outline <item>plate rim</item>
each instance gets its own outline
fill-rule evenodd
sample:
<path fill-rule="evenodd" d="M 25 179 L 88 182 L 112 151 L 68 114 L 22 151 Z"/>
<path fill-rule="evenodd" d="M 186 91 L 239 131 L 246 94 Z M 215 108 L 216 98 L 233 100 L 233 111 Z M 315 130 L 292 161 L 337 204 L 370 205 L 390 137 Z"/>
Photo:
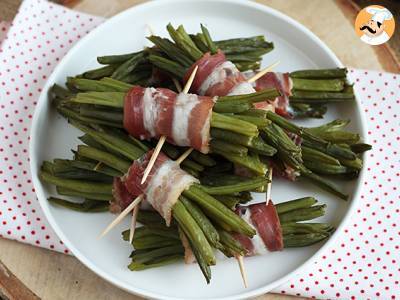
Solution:
<path fill-rule="evenodd" d="M 121 18 L 135 10 L 156 6 L 163 2 L 175 3 L 186 2 L 185 0 L 152 0 L 147 2 L 139 4 L 129 8 L 106 20 L 77 42 L 60 61 L 52 72 L 44 86 L 37 103 L 31 125 L 30 134 L 31 140 L 29 146 L 30 169 L 33 183 L 38 201 L 45 216 L 55 233 L 76 258 L 93 272 L 110 283 L 130 293 L 145 297 L 174 300 L 182 298 L 168 296 L 157 293 L 128 284 L 120 281 L 99 268 L 88 258 L 75 247 L 65 235 L 50 211 L 48 202 L 44 194 L 43 186 L 38 177 L 37 159 L 32 155 L 37 147 L 36 144 L 35 133 L 39 130 L 38 125 L 43 110 L 48 97 L 48 90 L 59 72 L 64 66 L 66 61 L 78 51 L 83 43 L 90 38 L 104 27 L 117 22 Z M 286 275 L 264 286 L 247 291 L 245 290 L 233 296 L 207 298 L 221 300 L 251 298 L 266 293 L 286 282 L 296 274 L 300 272 L 308 266 L 328 248 L 334 243 L 342 230 L 349 222 L 359 202 L 362 184 L 364 180 L 366 166 L 368 162 L 368 156 L 363 154 L 364 166 L 360 173 L 352 198 L 347 201 L 351 201 L 345 214 L 334 234 L 330 237 L 328 241 L 303 263 Z M 334 62 L 337 67 L 343 67 L 342 63 L 328 46 L 310 30 L 300 23 L 287 15 L 268 6 L 251 1 L 235 0 L 196 0 L 193 2 L 216 2 L 230 4 L 238 4 L 247 6 L 282 19 L 299 30 L 317 43 Z M 365 115 L 360 105 L 359 99 L 356 92 L 356 111 L 359 116 L 363 140 L 368 142 L 367 129 Z"/>

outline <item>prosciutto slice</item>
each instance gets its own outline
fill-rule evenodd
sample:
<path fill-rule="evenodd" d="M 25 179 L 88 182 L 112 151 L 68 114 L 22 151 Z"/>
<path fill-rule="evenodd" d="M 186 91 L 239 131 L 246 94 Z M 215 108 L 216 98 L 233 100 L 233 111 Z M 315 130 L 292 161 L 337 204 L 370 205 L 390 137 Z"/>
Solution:
<path fill-rule="evenodd" d="M 169 159 L 165 154 L 161 153 L 159 154 L 153 167 L 145 183 L 141 185 L 141 181 L 145 169 L 152 155 L 153 149 L 144 155 L 139 159 L 134 161 L 127 173 L 123 179 L 126 188 L 131 195 L 138 195 L 143 194 L 146 201 L 165 219 L 167 226 L 170 226 L 172 212 L 172 208 L 183 191 L 185 190 L 191 185 L 199 182 L 198 180 L 181 169 L 177 163 Z"/>
<path fill-rule="evenodd" d="M 147 88 L 135 86 L 130 89 L 125 98 L 124 105 L 124 128 L 133 136 L 142 139 L 158 138 L 162 136 L 166 136 L 168 141 L 179 146 L 186 146 L 191 147 L 203 153 L 209 153 L 210 129 L 212 109 L 215 103 L 213 98 L 204 96 L 199 96 L 192 94 L 176 93 L 168 89 L 162 88 Z"/>
<path fill-rule="evenodd" d="M 277 97 L 273 103 L 275 108 L 275 112 L 280 115 L 287 118 L 291 118 L 293 117 L 289 109 L 289 96 L 291 95 L 292 83 L 288 73 L 268 72 L 263 76 L 256 81 L 256 90 L 258 91 L 270 88 L 276 88 L 280 92 L 282 96 Z M 259 104 L 262 105 L 263 101 Z"/>
<path fill-rule="evenodd" d="M 251 84 L 247 83 L 246 79 L 243 75 L 232 62 L 226 60 L 225 56 L 220 50 L 216 54 L 212 55 L 209 53 L 204 54 L 199 60 L 195 62 L 185 75 L 184 80 L 186 82 L 196 65 L 199 67 L 190 90 L 199 95 L 216 96 L 238 95 L 251 93 L 255 91 Z"/>
<path fill-rule="evenodd" d="M 251 220 L 255 227 L 257 231 L 257 235 L 259 235 L 269 251 L 279 251 L 283 249 L 283 236 L 278 214 L 271 200 L 270 200 L 267 205 L 264 203 L 254 204 L 249 207 Z"/>
<path fill-rule="evenodd" d="M 113 195 L 113 201 L 111 201 L 109 209 L 111 213 L 119 213 L 122 211 L 134 200 L 135 196 L 131 195 L 120 178 L 118 177 L 114 177 L 113 182 L 113 187 L 112 191 Z"/>
<path fill-rule="evenodd" d="M 270 200 L 268 204 L 264 203 L 255 204 L 245 207 L 238 208 L 237 212 L 245 221 L 256 229 L 256 235 L 251 239 L 241 234 L 236 234 L 232 236 L 247 250 L 247 256 L 262 255 L 267 253 L 270 251 L 279 251 L 283 249 L 283 237 L 280 223 L 278 215 L 274 205 Z"/>

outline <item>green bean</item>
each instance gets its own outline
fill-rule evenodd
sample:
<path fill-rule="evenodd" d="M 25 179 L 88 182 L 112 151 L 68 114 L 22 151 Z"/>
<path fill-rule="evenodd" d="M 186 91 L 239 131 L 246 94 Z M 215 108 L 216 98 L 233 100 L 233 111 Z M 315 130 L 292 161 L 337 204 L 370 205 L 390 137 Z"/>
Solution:
<path fill-rule="evenodd" d="M 234 144 L 221 140 L 216 139 L 212 139 L 210 143 L 211 151 L 212 152 L 215 150 L 219 151 L 223 151 L 237 155 L 244 156 L 247 154 L 248 150 L 247 148 L 243 146 L 238 144 Z"/>
<path fill-rule="evenodd" d="M 111 121 L 98 119 L 97 118 L 87 117 L 83 116 L 76 112 L 72 110 L 65 107 L 59 106 L 57 109 L 60 114 L 69 119 L 74 119 L 81 122 L 88 124 L 99 124 L 113 127 L 117 127 L 121 128 L 123 127 L 122 123 L 119 123 Z"/>
<path fill-rule="evenodd" d="M 294 90 L 311 91 L 316 91 L 335 92 L 339 92 L 343 90 L 344 86 L 344 80 L 340 79 L 308 79 L 296 78 L 292 78 L 293 88 Z"/>
<path fill-rule="evenodd" d="M 151 63 L 157 67 L 170 73 L 174 76 L 180 79 L 183 78 L 186 72 L 186 69 L 177 63 L 169 59 L 156 55 L 149 55 L 148 59 Z"/>
<path fill-rule="evenodd" d="M 223 204 L 230 209 L 234 210 L 238 203 L 239 204 L 241 201 L 242 200 L 238 197 L 233 196 L 229 195 L 215 195 L 214 197 Z"/>
<path fill-rule="evenodd" d="M 80 161 L 74 160 L 65 160 L 55 159 L 54 162 L 57 163 L 58 161 L 62 161 L 65 163 L 67 163 L 73 167 L 86 170 L 92 170 L 97 169 L 94 171 L 113 177 L 120 177 L 124 174 L 119 171 L 112 168 L 104 165 L 98 166 L 97 162 Z"/>
<path fill-rule="evenodd" d="M 192 185 L 191 187 L 183 192 L 183 195 L 194 201 L 206 211 L 210 218 L 216 221 L 227 224 L 229 226 L 236 232 L 242 233 L 246 235 L 251 237 L 255 234 L 255 230 L 248 224 L 242 219 L 217 200 L 205 192 L 199 187 Z"/>
<path fill-rule="evenodd" d="M 245 179 L 243 178 L 241 182 L 229 185 L 217 186 L 211 187 L 213 186 L 200 186 L 200 188 L 208 194 L 211 195 L 224 195 L 236 193 L 244 191 L 247 191 L 255 189 L 259 187 L 264 186 L 269 182 L 267 178 L 257 177 L 253 179 Z"/>
<path fill-rule="evenodd" d="M 277 150 L 273 147 L 266 143 L 263 139 L 259 137 L 254 137 L 256 138 L 253 138 L 250 146 L 249 147 L 252 151 L 261 155 L 266 156 L 272 156 L 276 154 L 277 152 Z"/>
<path fill-rule="evenodd" d="M 363 165 L 363 163 L 361 159 L 359 158 L 357 158 L 353 160 L 339 159 L 342 165 L 355 170 L 361 170 Z"/>
<path fill-rule="evenodd" d="M 271 111 L 268 111 L 267 114 L 268 119 L 269 119 L 274 123 L 280 127 L 301 137 L 310 141 L 323 145 L 327 145 L 329 143 L 318 137 L 298 126 L 275 113 Z"/>
<path fill-rule="evenodd" d="M 216 165 L 216 161 L 210 156 L 202 153 L 196 150 L 195 150 L 190 153 L 189 158 L 198 163 L 206 167 L 211 167 Z"/>
<path fill-rule="evenodd" d="M 318 69 L 304 70 L 292 72 L 290 73 L 290 77 L 293 78 L 305 78 L 310 79 L 341 78 L 345 78 L 347 73 L 347 69 L 345 68 L 339 68 L 335 69 Z"/>
<path fill-rule="evenodd" d="M 327 106 L 325 105 L 313 105 L 301 103 L 291 103 L 289 107 L 289 111 L 291 107 L 292 112 L 290 113 L 292 114 L 294 118 L 323 118 L 327 111 Z"/>
<path fill-rule="evenodd" d="M 171 255 L 175 255 L 179 254 L 183 255 L 184 250 L 182 246 L 183 245 L 175 245 L 173 246 L 169 246 L 153 250 L 148 251 L 144 253 L 135 254 L 132 256 L 132 260 L 136 263 L 146 263 L 150 262 L 155 259 Z"/>
<path fill-rule="evenodd" d="M 316 134 L 316 135 L 325 140 L 334 143 L 341 144 L 339 143 L 354 144 L 360 141 L 360 136 L 359 134 L 343 131 L 326 131 L 324 132 L 320 132 Z"/>
<path fill-rule="evenodd" d="M 252 116 L 240 115 L 235 115 L 235 118 L 245 121 L 246 121 L 255 125 L 259 128 L 263 128 L 269 125 L 271 122 L 270 120 L 257 117 Z"/>
<path fill-rule="evenodd" d="M 104 212 L 108 210 L 109 204 L 102 201 L 100 202 L 88 199 L 81 203 L 77 203 L 68 201 L 63 199 L 52 197 L 51 197 L 47 200 L 53 204 L 67 208 L 73 210 L 83 212 Z"/>
<path fill-rule="evenodd" d="M 302 145 L 319 151 L 338 159 L 342 158 L 351 160 L 356 159 L 356 155 L 350 150 L 340 146 L 336 144 L 329 143 L 325 145 L 306 140 L 302 140 Z"/>
<path fill-rule="evenodd" d="M 58 194 L 68 196 L 80 197 L 85 198 L 91 199 L 99 201 L 109 201 L 109 202 L 113 200 L 113 197 L 109 195 L 97 193 L 90 193 L 81 191 L 77 191 L 59 186 L 58 185 L 56 189 Z"/>
<path fill-rule="evenodd" d="M 189 35 L 192 40 L 195 44 L 198 49 L 204 53 L 208 52 L 209 50 L 207 43 L 203 34 L 201 33 L 197 33 L 196 35 L 192 34 Z"/>
<path fill-rule="evenodd" d="M 147 86 L 150 82 L 154 82 L 152 81 L 152 71 L 150 70 L 136 71 L 135 69 L 135 72 L 126 75 L 120 79 L 123 82 L 128 83 L 134 85 Z"/>
<path fill-rule="evenodd" d="M 57 84 L 55 84 L 51 87 L 50 92 L 52 93 L 57 97 L 61 99 L 66 100 L 73 96 L 73 93 L 72 93 L 68 90 L 62 87 Z"/>
<path fill-rule="evenodd" d="M 260 161 L 258 157 L 254 154 L 249 154 L 245 156 L 236 155 L 234 154 L 223 151 L 218 150 L 214 150 L 214 153 L 222 156 L 232 162 L 239 165 L 244 167 L 257 174 L 263 176 L 266 174 L 267 170 L 268 169 L 266 165 Z"/>
<path fill-rule="evenodd" d="M 181 169 L 188 173 L 190 175 L 196 178 L 199 178 L 200 177 L 200 173 L 199 172 L 192 169 L 188 167 L 186 167 L 182 165 L 181 164 Z"/>
<path fill-rule="evenodd" d="M 106 66 L 88 71 L 87 71 L 82 74 L 84 78 L 89 79 L 99 79 L 105 77 L 111 76 L 115 70 L 118 66 L 119 65 L 109 65 L 107 66 Z"/>
<path fill-rule="evenodd" d="M 350 172 L 350 171 L 347 167 L 340 165 L 334 165 L 327 163 L 304 160 L 304 166 L 313 172 L 323 175 L 332 175 L 345 174 Z"/>
<path fill-rule="evenodd" d="M 154 36 L 146 37 L 163 51 L 169 58 L 178 63 L 182 66 L 187 68 L 192 64 L 192 60 L 186 56 L 185 52 L 181 50 L 181 49 L 168 39 L 152 35 Z"/>
<path fill-rule="evenodd" d="M 222 103 L 218 103 L 218 102 L 214 105 L 213 110 L 214 112 L 219 113 L 241 113 L 247 111 L 252 108 L 253 105 L 250 103 L 241 103 L 243 102 L 235 103 L 228 103 L 230 102 Z"/>
<path fill-rule="evenodd" d="M 267 116 L 267 112 L 265 110 L 252 108 L 247 111 L 240 113 L 240 115 L 255 117 L 265 119 Z"/>
<path fill-rule="evenodd" d="M 308 128 L 306 130 L 311 132 L 316 135 L 321 134 L 328 131 L 330 132 L 339 131 L 345 128 L 350 122 L 350 120 L 345 120 L 337 119 L 330 122 L 320 126 Z"/>
<path fill-rule="evenodd" d="M 222 140 L 245 146 L 249 146 L 252 145 L 253 138 L 248 136 L 233 132 L 228 130 L 216 128 L 211 128 L 210 132 L 212 137 L 216 139 Z"/>
<path fill-rule="evenodd" d="M 104 151 L 99 150 L 95 148 L 84 145 L 79 145 L 78 148 L 78 154 L 85 157 L 90 158 L 103 163 L 124 173 L 128 172 L 129 168 L 130 168 L 131 164 L 129 161 L 120 159 L 114 155 Z"/>
<path fill-rule="evenodd" d="M 333 231 L 334 229 L 330 224 L 324 223 L 286 223 L 281 225 L 283 235 L 296 234 L 317 233 L 329 233 Z"/>
<path fill-rule="evenodd" d="M 155 268 L 168 265 L 177 262 L 182 259 L 183 255 L 181 254 L 175 254 L 167 256 L 156 259 L 153 261 L 146 264 L 143 264 L 132 261 L 129 265 L 128 268 L 132 271 L 140 271 L 152 268 Z"/>
<path fill-rule="evenodd" d="M 179 240 L 173 239 L 168 238 L 157 235 L 149 235 L 138 239 L 133 239 L 132 244 L 134 248 L 138 250 L 151 249 L 162 247 L 177 245 L 181 244 Z"/>
<path fill-rule="evenodd" d="M 219 241 L 219 236 L 217 231 L 210 221 L 209 221 L 207 217 L 200 209 L 197 205 L 193 203 L 185 197 L 180 195 L 179 199 L 196 222 L 203 232 L 208 241 L 212 247 L 217 248 L 218 248 L 220 244 Z"/>
<path fill-rule="evenodd" d="M 333 194 L 344 200 L 347 200 L 349 196 L 340 191 L 337 187 L 330 182 L 326 180 L 302 166 L 300 170 L 303 177 L 307 179 L 320 188 Z"/>
<path fill-rule="evenodd" d="M 252 137 L 252 136 L 256 136 L 258 135 L 258 131 L 257 126 L 254 125 L 248 122 L 236 119 L 236 118 L 212 112 L 211 126 L 215 128 L 223 129 L 227 130 L 244 135 Z"/>
<path fill-rule="evenodd" d="M 353 93 L 345 92 L 319 92 L 301 91 L 292 91 L 292 94 L 289 99 L 291 103 L 296 103 L 317 104 L 321 104 L 338 102 L 349 101 L 354 101 L 355 97 Z"/>
<path fill-rule="evenodd" d="M 358 154 L 361 153 L 368 151 L 372 149 L 372 146 L 368 144 L 362 143 L 358 143 L 356 144 L 350 145 L 351 149 L 353 152 Z"/>
<path fill-rule="evenodd" d="M 111 176 L 100 173 L 93 170 L 86 170 L 81 168 L 77 168 L 72 166 L 68 163 L 56 161 L 53 165 L 50 173 L 55 176 L 68 179 L 80 179 L 93 181 L 98 182 L 110 183 L 113 179 Z"/>
<path fill-rule="evenodd" d="M 78 191 L 93 193 L 97 193 L 109 195 L 112 195 L 112 184 L 86 181 L 69 179 L 60 178 L 52 175 L 46 172 L 40 171 L 39 174 L 40 179 L 48 183 L 58 186 Z"/>
<path fill-rule="evenodd" d="M 239 71 L 244 72 L 250 70 L 254 71 L 258 70 L 261 66 L 260 60 L 256 62 L 235 62 L 235 64 Z"/>
<path fill-rule="evenodd" d="M 122 79 L 123 78 L 135 69 L 138 65 L 138 64 L 142 62 L 144 58 L 144 52 L 142 51 L 138 52 L 129 59 L 116 68 L 116 70 L 112 73 L 111 78 L 118 80 Z"/>
<path fill-rule="evenodd" d="M 125 93 L 121 92 L 85 92 L 83 93 L 79 93 L 72 98 L 70 102 L 77 103 L 99 105 L 110 107 L 122 108 L 124 107 Z"/>
<path fill-rule="evenodd" d="M 193 161 L 186 159 L 180 164 L 184 167 L 190 168 L 192 170 L 198 172 L 202 172 L 204 170 L 204 166 L 201 165 Z"/>
<path fill-rule="evenodd" d="M 222 244 L 227 248 L 232 256 L 236 255 L 240 255 L 242 256 L 246 255 L 247 252 L 245 248 L 236 240 L 232 237 L 230 233 L 225 231 L 225 230 L 220 229 L 218 231 L 220 238 Z"/>
<path fill-rule="evenodd" d="M 282 214 L 287 212 L 310 207 L 316 203 L 318 203 L 316 199 L 312 197 L 303 197 L 305 198 L 301 198 L 280 203 L 274 205 L 278 214 Z"/>
<path fill-rule="evenodd" d="M 279 218 L 282 225 L 283 224 L 293 222 L 303 221 L 310 220 L 323 216 L 325 212 L 326 205 L 317 205 L 311 207 L 298 209 L 284 213 L 279 214 Z"/>
<path fill-rule="evenodd" d="M 129 53 L 125 54 L 113 55 L 101 56 L 97 57 L 97 59 L 98 63 L 107 65 L 108 64 L 119 64 L 125 62 L 137 54 L 138 53 Z"/>
<path fill-rule="evenodd" d="M 152 211 L 140 211 L 140 212 L 137 216 L 137 222 L 149 226 L 152 224 L 163 224 L 164 222 L 163 218 L 157 213 Z M 164 227 L 166 226 L 164 225 L 163 225 Z"/>
<path fill-rule="evenodd" d="M 312 245 L 321 241 L 329 237 L 329 234 L 319 233 L 306 233 L 308 234 L 303 234 L 285 235 L 283 238 L 284 242 L 284 246 L 285 248 L 298 247 L 303 247 Z"/>
<path fill-rule="evenodd" d="M 141 149 L 135 145 L 118 136 L 104 132 L 97 131 L 81 124 L 77 122 L 71 122 L 71 124 L 84 132 L 89 135 L 99 143 L 106 147 L 108 149 L 110 149 L 118 153 L 131 160 L 135 160 L 142 156 L 146 152 L 142 149 Z"/>
<path fill-rule="evenodd" d="M 193 218 L 189 213 L 183 204 L 178 200 L 173 207 L 173 215 L 179 224 L 182 229 L 188 237 L 191 243 L 193 243 L 193 248 L 195 248 L 205 260 L 208 265 L 215 265 L 216 261 L 213 251 L 207 239 L 199 226 Z"/>
<path fill-rule="evenodd" d="M 211 269 L 207 262 L 205 258 L 197 248 L 193 247 L 193 243 L 189 241 L 189 245 L 195 257 L 199 267 L 202 273 L 206 280 L 207 284 L 210 283 L 211 279 Z M 182 233 L 182 235 L 186 237 L 185 233 Z"/>
<path fill-rule="evenodd" d="M 108 80 L 104 80 L 105 78 L 98 80 L 93 80 L 82 78 L 77 78 L 69 77 L 67 81 L 80 91 L 86 91 L 109 92 L 127 92 L 132 86 L 123 82 L 109 78 Z"/>
<path fill-rule="evenodd" d="M 117 127 L 121 127 L 122 129 L 123 119 L 123 113 L 121 112 L 117 112 L 101 109 L 97 109 L 91 106 L 81 105 L 79 109 L 81 110 L 79 112 L 81 116 L 94 118 L 98 120 L 104 120 L 108 122 L 112 122 L 117 124 L 121 124 L 121 126 L 114 126 Z"/>
<path fill-rule="evenodd" d="M 205 40 L 209 50 L 212 53 L 210 54 L 214 54 L 217 53 L 217 49 L 218 50 L 216 45 L 212 40 L 209 32 L 207 28 L 201 24 L 201 29 Z"/>
<path fill-rule="evenodd" d="M 230 103 L 234 104 L 235 103 L 247 103 L 251 104 L 259 102 L 263 102 L 267 99 L 273 99 L 281 95 L 279 91 L 278 90 L 274 88 L 269 88 L 271 89 L 266 89 L 256 92 L 248 94 L 240 95 L 223 96 L 218 98 L 218 102 L 214 105 L 214 108 L 219 105 Z"/>
<path fill-rule="evenodd" d="M 302 151 L 302 156 L 304 160 L 313 161 L 317 163 L 318 162 L 339 166 L 340 166 L 340 162 L 335 158 L 329 155 L 314 149 L 304 146 L 301 147 Z"/>
<path fill-rule="evenodd" d="M 134 239 L 139 239 L 144 237 L 153 236 L 159 236 L 170 239 L 180 240 L 177 229 L 176 227 L 166 227 L 166 225 L 163 225 L 163 228 L 154 228 L 150 226 L 144 226 L 137 228 L 136 229 L 134 233 Z M 122 236 L 125 241 L 129 241 L 130 230 L 124 230 L 126 231 L 122 232 Z"/>

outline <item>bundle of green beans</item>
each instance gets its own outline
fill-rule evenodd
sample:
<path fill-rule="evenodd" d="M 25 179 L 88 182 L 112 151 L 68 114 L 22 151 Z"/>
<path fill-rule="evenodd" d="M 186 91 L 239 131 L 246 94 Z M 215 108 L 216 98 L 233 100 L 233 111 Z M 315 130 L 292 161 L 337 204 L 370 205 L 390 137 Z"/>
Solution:
<path fill-rule="evenodd" d="M 161 59 L 165 57 L 161 51 L 162 47 L 158 47 L 148 48 L 141 51 L 123 54 L 102 56 L 97 57 L 97 62 L 104 66 L 96 69 L 87 71 L 77 77 L 79 78 L 92 79 L 100 79 L 104 77 L 109 77 L 129 83 L 145 86 L 149 86 L 156 83 L 163 86 L 167 83 L 161 80 L 155 81 L 153 74 L 153 65 L 149 59 L 150 55 Z M 262 56 L 273 49 L 273 43 L 265 41 L 264 36 L 256 36 L 252 37 L 217 41 L 214 43 L 227 55 L 228 59 L 235 63 L 238 68 L 243 71 L 250 70 L 255 70 L 259 68 Z M 191 36 L 201 48 L 206 42 L 205 37 L 203 33 L 199 33 Z M 174 59 L 181 59 L 182 64 L 191 63 L 182 54 L 180 50 L 176 50 Z M 161 45 L 169 44 L 168 40 L 162 38 Z M 158 37 L 152 36 L 149 40 L 158 39 Z"/>
<path fill-rule="evenodd" d="M 322 117 L 326 110 L 323 104 L 346 101 L 351 101 L 355 100 L 352 86 L 348 84 L 346 77 L 347 71 L 346 67 L 336 69 L 302 70 L 289 73 L 292 85 L 290 100 L 290 105 L 295 105 L 288 107 L 295 117 Z M 223 43 L 213 42 L 207 29 L 201 25 L 202 34 L 194 35 L 188 35 L 182 25 L 175 29 L 171 24 L 167 24 L 167 29 L 172 40 L 155 36 L 148 37 L 164 53 L 150 55 L 149 59 L 151 63 L 180 80 L 182 79 L 190 67 L 207 52 L 214 54 L 219 49 L 225 53 L 228 60 L 233 60 L 241 58 L 244 63 L 248 58 L 249 54 L 232 54 L 233 49 L 226 47 L 227 42 Z M 256 53 L 256 56 L 260 58 L 266 51 L 256 51 L 249 52 Z M 236 39 L 229 42 L 235 44 Z M 242 69 L 239 62 L 239 70 L 243 70 Z"/>
<path fill-rule="evenodd" d="M 259 137 L 259 129 L 268 125 L 270 121 L 266 119 L 247 117 L 249 116 L 231 114 L 235 112 L 243 113 L 252 108 L 252 103 L 262 101 L 266 98 L 278 95 L 276 90 L 272 89 L 242 96 L 232 96 L 220 97 L 219 101 L 214 105 L 211 123 L 211 135 L 212 139 L 210 144 L 211 152 L 221 155 L 230 160 L 251 170 L 257 174 L 262 175 L 266 174 L 267 166 L 260 161 L 256 154 L 260 154 L 264 156 L 271 156 L 275 154 L 276 150 Z M 100 124 L 118 128 L 122 128 L 124 98 L 126 92 L 133 86 L 110 78 L 104 78 L 98 81 L 78 78 L 69 78 L 69 85 L 82 92 L 74 94 L 63 91 L 61 87 L 55 85 L 52 91 L 55 96 L 56 107 L 61 114 L 69 119 L 74 119 L 89 124 Z M 109 108 L 114 109 L 109 112 Z"/>
<path fill-rule="evenodd" d="M 85 202 L 78 204 L 55 198 L 48 199 L 57 204 L 67 206 L 75 210 L 90 211 L 94 200 L 96 211 L 100 205 L 102 209 L 106 208 L 103 202 L 109 200 L 112 194 L 111 174 L 119 175 L 126 174 L 133 160 L 137 159 L 145 153 L 145 145 L 139 141 L 129 137 L 122 132 L 117 134 L 115 131 L 111 134 L 108 130 L 101 127 L 90 128 L 76 122 L 71 123 L 87 134 L 84 140 L 97 146 L 80 145 L 75 152 L 75 158 L 73 162 L 65 160 L 56 160 L 52 163 L 45 162 L 40 173 L 40 177 L 43 181 L 55 185 L 61 194 L 73 196 L 81 196 L 85 198 Z M 210 228 L 211 221 L 221 227 L 229 231 L 241 233 L 250 237 L 255 234 L 254 229 L 221 202 L 211 196 L 216 191 L 208 191 L 206 187 L 195 184 L 183 192 L 181 196 L 173 207 L 173 216 L 197 254 L 199 261 L 204 261 L 208 267 L 206 270 L 200 263 L 204 275 L 209 273 L 209 266 L 215 264 L 215 258 L 211 248 L 219 248 L 219 235 L 207 236 L 202 229 L 205 225 Z M 216 194 L 227 194 L 238 193 L 264 185 L 268 182 L 265 178 L 255 178 L 234 186 L 221 187 Z M 90 172 L 98 173 L 98 177 L 94 181 L 95 175 L 86 173 L 90 164 L 93 168 Z M 111 177 L 104 180 L 104 176 Z M 79 162 L 84 162 L 81 167 Z M 84 176 L 90 176 L 89 180 Z"/>
<path fill-rule="evenodd" d="M 132 245 L 134 249 L 130 256 L 132 260 L 128 267 L 131 271 L 139 271 L 171 264 L 182 259 L 185 251 L 180 240 L 177 227 L 168 228 L 164 225 L 161 218 L 154 212 L 146 211 L 140 215 L 138 221 L 145 226 L 138 228 L 135 232 Z M 325 205 L 315 205 L 318 201 L 311 197 L 307 197 L 276 204 L 276 208 L 281 222 L 281 224 L 285 248 L 310 246 L 327 238 L 332 234 L 335 228 L 326 223 L 318 223 L 302 222 L 313 220 L 324 215 Z M 218 229 L 220 237 L 220 241 L 223 247 L 219 249 L 228 257 L 232 257 L 231 253 L 240 253 L 245 256 L 246 251 L 241 244 L 232 237 L 230 233 L 222 229 Z M 123 240 L 129 241 L 129 229 L 122 233 Z"/>
<path fill-rule="evenodd" d="M 333 121 L 321 126 L 309 128 L 300 127 L 280 116 L 272 112 L 267 112 L 267 118 L 276 125 L 296 136 L 301 137 L 301 161 L 296 165 L 287 164 L 300 173 L 302 177 L 310 181 L 325 190 L 345 200 L 349 197 L 340 190 L 340 189 L 318 175 L 336 175 L 337 178 L 352 179 L 357 176 L 362 167 L 362 160 L 360 154 L 371 149 L 370 145 L 360 142 L 360 135 L 342 130 L 350 121 L 338 120 Z M 282 160 L 286 163 L 288 161 Z"/>

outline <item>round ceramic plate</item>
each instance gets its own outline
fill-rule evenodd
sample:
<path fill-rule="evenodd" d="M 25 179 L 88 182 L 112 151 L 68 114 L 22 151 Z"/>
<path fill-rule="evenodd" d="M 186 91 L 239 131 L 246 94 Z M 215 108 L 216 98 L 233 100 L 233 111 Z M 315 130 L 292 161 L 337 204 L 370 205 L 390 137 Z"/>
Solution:
<path fill-rule="evenodd" d="M 229 299 L 251 297 L 267 292 L 283 283 L 310 261 L 340 234 L 340 228 L 329 241 L 305 248 L 289 249 L 263 256 L 246 258 L 245 263 L 250 287 L 244 289 L 236 260 L 221 260 L 212 270 L 212 282 L 208 286 L 196 264 L 186 265 L 179 263 L 166 267 L 139 272 L 132 272 L 127 269 L 131 247 L 121 239 L 121 232 L 128 227 L 129 220 L 122 223 L 103 239 L 98 239 L 99 234 L 114 217 L 108 213 L 84 214 L 49 205 L 46 199 L 54 190 L 40 182 L 37 176 L 42 161 L 60 157 L 71 158 L 70 150 L 78 144 L 79 131 L 74 129 L 50 107 L 47 92 L 53 83 L 63 84 L 67 76 L 78 74 L 83 71 L 97 66 L 96 56 L 123 53 L 140 50 L 149 44 L 146 39 L 148 25 L 159 35 L 167 35 L 165 27 L 170 21 L 175 25 L 183 24 L 188 32 L 199 32 L 201 22 L 208 27 L 214 39 L 221 39 L 265 35 L 266 39 L 274 42 L 275 49 L 264 56 L 263 65 L 267 65 L 279 60 L 277 71 L 290 71 L 300 69 L 338 67 L 341 63 L 327 46 L 308 30 L 288 17 L 267 7 L 252 2 L 227 0 L 205 1 L 168 0 L 150 2 L 130 9 L 112 18 L 82 39 L 61 61 L 47 83 L 37 105 L 31 132 L 32 141 L 30 151 L 33 180 L 39 201 L 51 225 L 60 238 L 78 259 L 97 274 L 112 283 L 130 292 L 152 298 L 177 299 L 203 299 L 208 298 Z M 341 185 L 351 196 L 347 203 L 305 183 L 291 183 L 278 179 L 273 182 L 272 197 L 276 203 L 309 195 L 328 205 L 327 214 L 321 221 L 330 222 L 336 226 L 343 225 L 355 204 L 360 180 Z M 339 117 L 352 119 L 351 128 L 366 137 L 359 107 L 355 104 L 329 106 L 329 112 L 323 121 L 309 120 L 306 125 L 316 125 Z"/>

